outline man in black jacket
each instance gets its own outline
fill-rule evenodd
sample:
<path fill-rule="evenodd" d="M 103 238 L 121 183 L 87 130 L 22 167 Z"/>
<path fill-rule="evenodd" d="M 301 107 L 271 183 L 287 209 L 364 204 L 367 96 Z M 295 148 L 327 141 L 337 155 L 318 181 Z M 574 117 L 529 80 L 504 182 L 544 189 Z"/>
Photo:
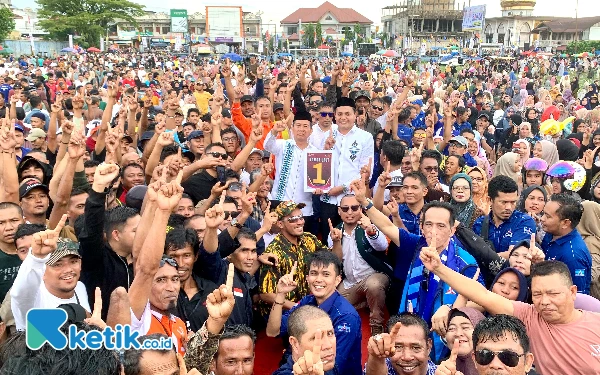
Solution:
<path fill-rule="evenodd" d="M 94 292 L 96 287 L 100 287 L 103 301 L 109 301 L 111 293 L 118 287 L 129 288 L 133 279 L 132 251 L 135 234 L 140 220 L 140 216 L 136 209 L 125 207 L 118 207 L 105 213 L 105 205 L 108 188 L 119 175 L 119 167 L 115 164 L 100 164 L 96 170 L 93 184 L 86 202 L 84 214 L 84 225 L 79 235 L 80 247 L 80 253 L 82 260 L 82 281 L 85 285 L 90 299 L 90 305 L 94 304 Z M 105 319 L 108 311 L 108 304 L 104 303 L 102 309 L 102 318 Z"/>

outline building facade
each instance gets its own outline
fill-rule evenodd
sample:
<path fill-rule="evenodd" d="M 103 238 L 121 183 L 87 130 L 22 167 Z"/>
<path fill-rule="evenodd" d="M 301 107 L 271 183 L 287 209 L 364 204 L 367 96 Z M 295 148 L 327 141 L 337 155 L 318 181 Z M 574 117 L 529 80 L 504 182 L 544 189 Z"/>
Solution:
<path fill-rule="evenodd" d="M 539 23 L 532 33 L 540 36 L 537 43 L 540 47 L 550 51 L 561 51 L 566 50 L 566 46 L 573 41 L 586 40 L 591 40 L 595 41 L 600 40 L 600 17 L 586 17 L 578 19 L 568 18 L 559 18 Z"/>

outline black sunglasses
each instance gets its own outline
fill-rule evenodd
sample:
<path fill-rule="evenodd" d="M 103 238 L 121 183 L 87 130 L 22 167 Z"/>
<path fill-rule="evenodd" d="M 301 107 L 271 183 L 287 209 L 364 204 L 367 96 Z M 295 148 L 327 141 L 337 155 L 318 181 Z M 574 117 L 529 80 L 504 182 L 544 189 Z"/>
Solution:
<path fill-rule="evenodd" d="M 320 104 L 322 101 L 322 100 L 319 100 L 315 101 L 309 101 L 309 103 L 312 107 L 313 106 Z"/>
<path fill-rule="evenodd" d="M 224 160 L 226 160 L 228 159 L 228 155 L 226 153 L 210 152 L 207 154 L 210 155 L 216 158 L 220 158 L 219 157 Z"/>
<path fill-rule="evenodd" d="M 504 350 L 497 352 L 491 351 L 487 349 L 483 349 L 475 352 L 475 361 L 479 364 L 483 366 L 490 364 L 493 360 L 495 356 L 505 365 L 511 367 L 516 367 L 518 364 L 521 356 L 522 358 L 526 354 L 518 354 L 510 350 Z"/>
<path fill-rule="evenodd" d="M 163 257 L 160 261 L 159 267 L 163 267 L 166 264 L 168 264 L 173 267 L 178 268 L 178 265 L 176 260 L 172 258 L 168 257 Z"/>
<path fill-rule="evenodd" d="M 372 105 L 372 108 L 376 110 L 383 111 L 384 109 L 383 107 L 379 107 L 374 105 Z"/>
<path fill-rule="evenodd" d="M 224 219 L 227 220 L 230 216 L 233 220 L 234 219 L 239 215 L 239 212 L 237 211 L 224 211 L 224 215 L 225 215 Z"/>
<path fill-rule="evenodd" d="M 320 112 L 321 117 L 329 117 L 333 118 L 334 117 L 334 113 L 332 112 Z"/>
<path fill-rule="evenodd" d="M 349 209 L 352 209 L 353 212 L 359 211 L 360 205 L 353 205 L 351 206 L 340 206 L 340 209 L 345 213 L 349 211 Z"/>

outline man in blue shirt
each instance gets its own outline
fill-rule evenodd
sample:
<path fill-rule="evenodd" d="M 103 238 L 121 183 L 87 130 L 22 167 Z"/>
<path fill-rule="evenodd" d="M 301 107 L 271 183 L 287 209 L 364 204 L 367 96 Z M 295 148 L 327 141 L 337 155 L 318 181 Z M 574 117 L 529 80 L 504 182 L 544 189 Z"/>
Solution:
<path fill-rule="evenodd" d="M 443 304 L 453 304 L 457 297 L 455 291 L 426 270 L 418 256 L 421 248 L 429 246 L 434 247 L 439 253 L 443 263 L 452 269 L 472 278 L 478 267 L 477 263 L 473 257 L 461 247 L 454 237 L 455 214 L 451 205 L 446 202 L 434 201 L 427 204 L 423 207 L 421 217 L 421 229 L 422 235 L 413 235 L 403 229 L 399 229 L 382 213 L 373 207 L 372 201 L 365 197 L 366 189 L 362 180 L 353 181 L 351 186 L 357 200 L 363 207 L 372 223 L 394 243 L 398 246 L 398 253 L 394 270 L 394 276 L 399 277 L 396 273 L 401 263 L 409 257 L 411 263 L 408 272 L 402 295 L 399 312 L 412 311 L 426 321 L 431 321 L 434 312 Z M 431 356 L 434 361 L 441 359 L 443 354 L 446 350 L 439 336 L 434 336 L 434 344 Z M 483 284 L 483 280 L 480 275 L 478 281 Z"/>
<path fill-rule="evenodd" d="M 282 276 L 278 282 L 276 298 L 270 313 L 266 331 L 268 336 L 273 337 L 280 336 L 287 342 L 288 335 L 293 336 L 291 327 L 292 323 L 291 318 L 295 310 L 307 305 L 316 306 L 325 312 L 331 320 L 337 344 L 337 354 L 335 364 L 335 368 L 340 374 L 361 375 L 361 320 L 355 308 L 343 297 L 337 291 L 337 287 L 341 281 L 341 262 L 336 255 L 328 251 L 317 251 L 311 256 L 308 268 L 307 280 L 311 294 L 301 299 L 296 306 L 282 314 L 282 310 L 286 295 L 295 289 L 297 284 L 293 279 L 296 266 L 292 267 L 292 273 Z M 293 350 L 292 336 L 288 340 L 292 347 L 285 352 L 284 357 L 291 357 Z"/>
<path fill-rule="evenodd" d="M 9 94 L 12 89 L 13 89 L 10 83 L 8 82 L 12 82 L 12 78 L 8 78 L 0 77 L 0 93 L 3 97 L 5 102 L 9 102 Z"/>
<path fill-rule="evenodd" d="M 405 108 L 400 111 L 398 121 L 398 125 L 397 134 L 400 140 L 405 141 L 409 147 L 412 147 L 412 139 L 414 130 L 410 122 L 411 111 L 409 108 Z"/>
<path fill-rule="evenodd" d="M 417 171 L 408 173 L 404 176 L 402 190 L 405 197 L 405 202 L 398 207 L 400 217 L 407 231 L 416 235 L 421 235 L 420 223 L 421 211 L 425 203 L 425 196 L 427 195 L 428 189 L 427 178 L 420 172 Z"/>
<path fill-rule="evenodd" d="M 472 129 L 472 125 L 468 121 L 468 119 L 470 114 L 468 109 L 464 107 L 456 107 L 456 121 L 453 125 L 453 129 L 452 134 L 454 136 L 459 135 L 462 130 L 466 128 L 467 129 Z"/>
<path fill-rule="evenodd" d="M 467 166 L 472 167 L 477 166 L 477 161 L 469 154 L 468 149 L 468 139 L 463 134 L 467 134 L 471 135 L 474 139 L 475 136 L 473 131 L 469 129 L 464 129 L 461 131 L 461 135 L 452 137 L 447 146 L 444 150 L 444 155 L 447 156 L 454 155 L 463 157 Z"/>
<path fill-rule="evenodd" d="M 496 252 L 501 254 L 505 253 L 507 260 L 510 251 L 515 245 L 522 241 L 531 239 L 531 234 L 536 233 L 536 225 L 533 219 L 528 215 L 516 210 L 516 204 L 518 200 L 518 187 L 516 182 L 507 176 L 500 175 L 491 179 L 488 185 L 488 195 L 491 201 L 491 211 L 489 215 L 483 216 L 476 220 L 473 227 L 473 231 L 491 242 L 494 246 Z"/>
<path fill-rule="evenodd" d="M 422 110 L 423 105 L 423 101 L 421 99 L 417 99 L 411 102 L 411 106 L 412 108 L 410 112 L 415 111 L 414 117 L 412 120 L 412 124 L 413 128 L 418 129 L 423 129 L 426 127 L 425 124 L 425 114 Z M 411 116 L 412 118 L 412 114 L 411 112 Z"/>
<path fill-rule="evenodd" d="M 577 293 L 590 294 L 591 273 L 592 259 L 586 244 L 576 228 L 580 221 L 583 213 L 583 206 L 572 195 L 564 194 L 555 194 L 551 196 L 549 201 L 544 208 L 544 212 L 541 219 L 542 227 L 546 234 L 542 242 L 542 249 L 544 252 L 547 260 L 557 260 L 566 264 L 570 271 L 573 282 L 577 287 Z"/>

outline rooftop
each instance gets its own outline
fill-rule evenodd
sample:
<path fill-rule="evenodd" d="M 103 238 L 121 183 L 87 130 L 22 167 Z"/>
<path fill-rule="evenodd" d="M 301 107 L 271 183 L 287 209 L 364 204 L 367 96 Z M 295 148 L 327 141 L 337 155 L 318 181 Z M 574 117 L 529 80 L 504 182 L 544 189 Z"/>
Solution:
<path fill-rule="evenodd" d="M 298 23 L 300 20 L 304 23 L 315 23 L 321 20 L 325 14 L 329 13 L 340 23 L 353 23 L 372 24 L 373 22 L 351 8 L 339 8 L 327 1 L 316 8 L 300 8 L 285 18 L 279 23 L 284 24 L 291 24 Z"/>
<path fill-rule="evenodd" d="M 575 19 L 576 18 L 556 18 L 549 21 L 545 21 L 540 24 L 534 29 L 532 31 L 533 33 L 537 33 L 548 30 L 554 33 L 574 32 L 578 31 L 582 31 L 587 29 L 600 22 L 600 15 L 595 17 L 587 17 Z"/>

